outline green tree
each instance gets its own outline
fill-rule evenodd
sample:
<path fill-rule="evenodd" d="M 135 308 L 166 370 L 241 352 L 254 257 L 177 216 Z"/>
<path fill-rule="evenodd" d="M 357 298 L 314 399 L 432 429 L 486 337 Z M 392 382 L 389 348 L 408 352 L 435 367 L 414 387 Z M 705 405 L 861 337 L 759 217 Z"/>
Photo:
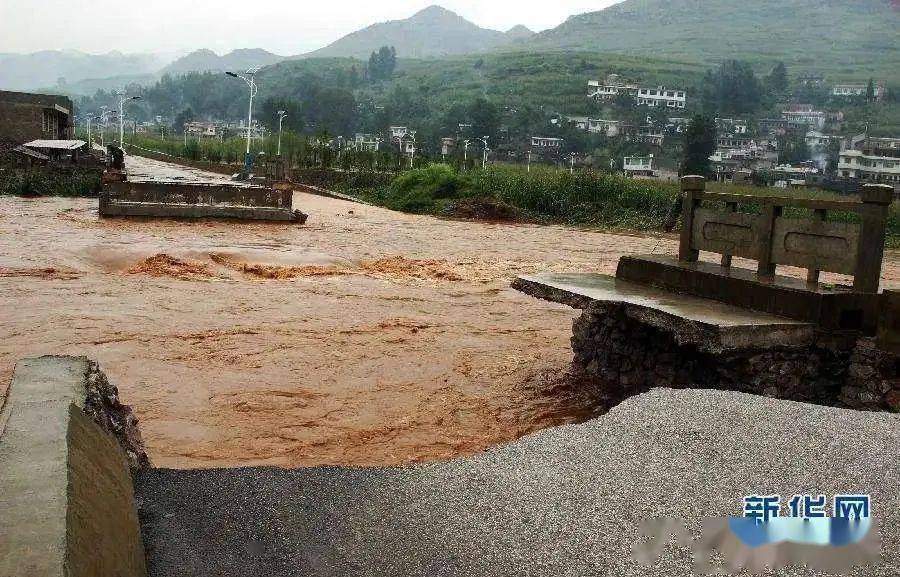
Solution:
<path fill-rule="evenodd" d="M 258 119 L 271 131 L 274 132 L 278 130 L 278 111 L 285 111 L 287 115 L 284 120 L 282 128 L 286 131 L 300 132 L 304 129 L 303 112 L 300 102 L 296 99 L 273 97 L 269 97 L 263 101 Z"/>
<path fill-rule="evenodd" d="M 719 68 L 714 71 L 708 71 L 704 80 L 702 98 L 705 113 L 712 114 L 718 113 L 731 114 L 752 114 L 759 110 L 763 102 L 763 92 L 761 84 L 749 63 L 737 60 L 729 60 L 722 63 Z"/>
<path fill-rule="evenodd" d="M 377 52 L 373 51 L 370 56 L 367 67 L 368 78 L 372 81 L 377 81 L 390 79 L 396 67 L 396 49 L 392 46 L 382 46 Z"/>
<path fill-rule="evenodd" d="M 783 62 L 778 62 L 773 68 L 767 78 L 768 88 L 777 94 L 782 94 L 787 91 L 789 84 L 787 70 Z"/>
<path fill-rule="evenodd" d="M 716 149 L 717 132 L 714 118 L 703 114 L 693 116 L 685 132 L 684 155 L 681 167 L 682 175 L 697 175 L 706 176 L 710 171 L 710 157 Z"/>
<path fill-rule="evenodd" d="M 500 126 L 500 117 L 499 112 L 496 106 L 485 98 L 478 98 L 470 104 L 468 111 L 469 120 L 472 125 L 473 136 L 478 137 L 488 136 L 491 139 L 489 145 L 494 146 Z"/>

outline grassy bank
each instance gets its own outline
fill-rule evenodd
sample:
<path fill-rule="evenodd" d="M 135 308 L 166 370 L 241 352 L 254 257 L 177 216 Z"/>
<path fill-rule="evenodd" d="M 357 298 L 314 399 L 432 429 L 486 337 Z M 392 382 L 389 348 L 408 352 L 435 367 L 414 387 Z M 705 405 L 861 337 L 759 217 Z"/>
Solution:
<path fill-rule="evenodd" d="M 329 183 L 331 188 L 381 206 L 401 211 L 442 216 L 583 226 L 644 232 L 661 231 L 667 215 L 679 192 L 679 183 L 625 178 L 617 175 L 587 172 L 570 172 L 535 166 L 530 173 L 516 166 L 495 165 L 483 170 L 459 172 L 446 165 L 438 164 L 402 173 L 388 184 L 368 185 L 358 179 Z M 709 190 L 761 196 L 780 196 L 793 195 L 817 198 L 843 198 L 828 191 L 766 188 L 709 183 Z M 887 245 L 892 248 L 900 248 L 900 204 L 893 203 L 887 225 Z M 829 219 L 839 221 L 856 221 L 854 214 L 832 212 Z M 788 210 L 786 217 L 806 217 L 808 211 Z"/>
<path fill-rule="evenodd" d="M 536 166 L 530 173 L 518 167 L 496 165 L 480 171 L 458 172 L 446 165 L 432 165 L 425 168 L 402 173 L 388 185 L 368 188 L 343 187 L 343 191 L 360 197 L 370 202 L 400 211 L 450 216 L 476 217 L 535 222 L 575 224 L 642 230 L 660 228 L 678 191 L 676 183 L 664 184 L 628 179 L 619 176 L 581 172 L 571 173 Z"/>
<path fill-rule="evenodd" d="M 101 187 L 101 172 L 94 170 L 61 170 L 50 168 L 44 169 L 0 169 L 0 195 L 45 196 L 91 196 L 97 194 Z"/>

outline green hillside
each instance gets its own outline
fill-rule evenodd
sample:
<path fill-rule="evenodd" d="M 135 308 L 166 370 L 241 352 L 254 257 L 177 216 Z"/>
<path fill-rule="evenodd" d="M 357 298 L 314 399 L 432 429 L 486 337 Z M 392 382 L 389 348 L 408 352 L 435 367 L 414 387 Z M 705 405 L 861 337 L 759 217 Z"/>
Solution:
<path fill-rule="evenodd" d="M 571 50 L 636 53 L 715 63 L 727 57 L 755 61 L 784 60 L 789 66 L 818 71 L 844 79 L 865 79 L 874 75 L 895 82 L 900 76 L 900 10 L 889 0 L 626 0 L 604 10 L 573 16 L 557 28 L 541 33 L 527 40 L 528 50 Z"/>

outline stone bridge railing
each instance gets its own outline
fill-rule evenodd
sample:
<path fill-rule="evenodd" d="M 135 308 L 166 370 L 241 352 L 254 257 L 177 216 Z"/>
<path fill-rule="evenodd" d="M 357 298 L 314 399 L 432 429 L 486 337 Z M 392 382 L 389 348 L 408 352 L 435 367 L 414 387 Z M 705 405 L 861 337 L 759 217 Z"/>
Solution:
<path fill-rule="evenodd" d="M 684 193 L 683 222 L 678 259 L 685 262 L 697 262 L 700 250 L 722 254 L 722 266 L 730 268 L 732 255 L 758 261 L 757 273 L 762 277 L 774 276 L 777 265 L 788 265 L 808 269 L 807 282 L 814 285 L 818 283 L 820 270 L 854 276 L 853 290 L 857 292 L 878 293 L 888 212 L 893 196 L 893 187 L 881 185 L 864 185 L 860 201 L 753 196 L 736 194 L 705 192 L 705 180 L 701 177 L 686 177 L 682 180 Z M 829 212 L 854 213 L 856 222 L 826 220 Z M 787 217 L 783 211 L 787 208 L 805 209 L 813 212 L 810 218 Z M 762 208 L 758 213 L 738 211 L 738 207 L 749 205 Z M 709 206 L 724 202 L 724 209 Z"/>

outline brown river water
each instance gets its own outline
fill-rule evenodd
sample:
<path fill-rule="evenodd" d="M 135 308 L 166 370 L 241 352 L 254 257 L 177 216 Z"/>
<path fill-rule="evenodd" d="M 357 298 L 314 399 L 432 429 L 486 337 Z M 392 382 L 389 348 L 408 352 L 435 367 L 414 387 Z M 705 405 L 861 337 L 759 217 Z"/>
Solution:
<path fill-rule="evenodd" d="M 546 427 L 585 420 L 605 406 L 594 389 L 569 377 L 571 323 L 578 312 L 528 297 L 508 288 L 515 275 L 546 270 L 612 272 L 622 254 L 675 251 L 675 239 L 618 235 L 548 226 L 473 223 L 410 215 L 296 192 L 294 205 L 311 215 L 307 226 L 209 221 L 99 220 L 96 199 L 0 198 L 0 396 L 8 384 L 16 359 L 47 354 L 85 355 L 99 361 L 124 400 L 135 408 L 151 459 L 158 466 L 181 468 L 271 465 L 291 467 L 326 464 L 383 465 L 443 459 L 470 454 Z M 894 254 L 884 272 L 887 285 L 900 285 Z"/>

